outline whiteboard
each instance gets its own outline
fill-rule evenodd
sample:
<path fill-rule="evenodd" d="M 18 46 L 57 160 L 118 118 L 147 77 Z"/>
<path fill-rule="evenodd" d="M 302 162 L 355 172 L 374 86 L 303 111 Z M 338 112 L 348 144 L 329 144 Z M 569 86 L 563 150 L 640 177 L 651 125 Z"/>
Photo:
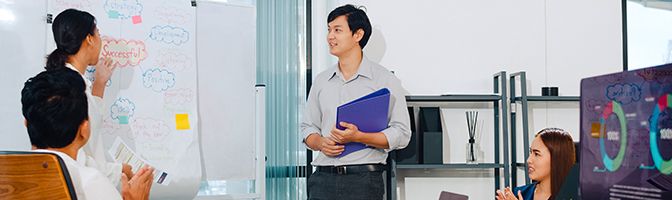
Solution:
<path fill-rule="evenodd" d="M 199 2 L 197 9 L 198 71 L 198 77 L 199 113 L 202 117 L 201 124 L 202 147 L 206 180 L 248 180 L 255 179 L 255 170 L 259 167 L 255 163 L 255 153 L 254 148 L 257 144 L 254 139 L 256 64 L 256 8 L 251 6 L 243 6 L 213 2 Z M 232 38 L 225 40 L 219 38 Z"/>
<path fill-rule="evenodd" d="M 412 94 L 482 93 L 492 93 L 492 75 L 503 70 L 508 72 L 527 71 L 529 90 L 532 95 L 539 95 L 541 86 L 559 86 L 561 95 L 579 95 L 580 78 L 615 72 L 622 70 L 621 1 L 605 0 L 588 1 L 574 0 L 557 1 L 521 0 L 489 1 L 438 1 L 430 0 L 402 1 L 341 0 L 332 2 L 314 2 L 313 23 L 313 70 L 315 75 L 334 64 L 336 60 L 328 51 L 326 41 L 326 19 L 329 12 L 338 6 L 349 4 L 365 6 L 373 27 L 372 36 L 364 50 L 369 58 L 394 71 L 406 89 Z"/>
<path fill-rule="evenodd" d="M 151 191 L 151 199 L 185 199 L 192 198 L 196 195 L 201 177 L 201 161 L 198 137 L 197 88 L 195 25 L 195 9 L 189 1 L 113 0 L 96 1 L 88 0 L 48 0 L 48 11 L 54 16 L 68 8 L 74 8 L 90 12 L 95 16 L 102 40 L 101 57 L 110 57 L 117 68 L 107 85 L 104 98 L 106 111 L 103 115 L 102 123 L 95 133 L 103 137 L 104 146 L 109 149 L 117 138 L 121 139 L 141 157 L 158 170 L 167 172 L 170 180 L 168 185 L 154 184 Z M 49 30 L 47 34 L 48 53 L 54 50 L 53 35 Z M 91 67 L 85 75 L 93 81 L 93 71 Z"/>

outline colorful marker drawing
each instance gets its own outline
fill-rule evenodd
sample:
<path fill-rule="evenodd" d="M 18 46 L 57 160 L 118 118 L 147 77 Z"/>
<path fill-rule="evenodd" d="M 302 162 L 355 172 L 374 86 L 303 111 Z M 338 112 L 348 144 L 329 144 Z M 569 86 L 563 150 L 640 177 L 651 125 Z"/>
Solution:
<path fill-rule="evenodd" d="M 163 5 L 158 7 L 154 10 L 154 14 L 156 15 L 157 19 L 166 24 L 181 25 L 185 25 L 190 20 L 192 20 L 192 16 L 190 13 L 172 6 L 167 5 Z"/>
<path fill-rule="evenodd" d="M 156 92 L 161 92 L 165 91 L 170 88 L 174 87 L 175 83 L 175 75 L 174 73 L 164 69 L 154 68 L 155 69 L 150 69 L 144 72 L 142 76 L 143 76 L 143 83 L 144 87 L 149 88 Z"/>
<path fill-rule="evenodd" d="M 135 103 L 130 100 L 126 98 L 118 98 L 113 104 L 110 109 L 110 114 L 112 119 L 116 120 L 120 120 L 120 116 L 124 116 L 128 119 L 132 117 L 135 113 Z"/>
<path fill-rule="evenodd" d="M 95 80 L 95 74 L 96 68 L 93 66 L 88 66 L 85 72 L 85 76 L 89 81 L 93 83 Z M 106 87 L 110 87 L 112 83 L 112 79 L 109 79 L 106 83 Z"/>
<path fill-rule="evenodd" d="M 160 141 L 162 140 L 171 133 L 170 127 L 164 122 L 156 119 L 141 117 L 143 118 L 136 118 L 131 125 L 130 125 L 132 129 L 133 135 L 137 138 L 145 140 Z"/>
<path fill-rule="evenodd" d="M 104 134 L 113 135 L 116 131 L 120 129 L 120 126 L 118 122 L 113 122 L 115 121 L 107 117 L 102 120 L 99 128 L 100 133 Z"/>
<path fill-rule="evenodd" d="M 173 50 L 161 50 L 156 54 L 155 61 L 155 65 L 159 67 L 165 68 L 172 71 L 177 72 L 188 69 L 192 67 L 192 58 L 186 54 L 179 51 Z"/>
<path fill-rule="evenodd" d="M 103 44 L 101 50 L 101 56 L 104 58 L 108 57 L 112 59 L 114 65 L 119 67 L 136 66 L 140 64 L 140 62 L 147 58 L 148 54 L 145 45 L 144 41 L 134 40 L 117 39 L 107 36 L 102 37 Z"/>
<path fill-rule="evenodd" d="M 155 162 L 161 162 L 170 161 L 175 156 L 171 154 L 174 150 L 171 150 L 170 145 L 166 145 L 164 142 L 156 141 L 144 141 L 142 142 L 136 142 L 136 146 L 142 157 L 146 158 Z"/>
<path fill-rule="evenodd" d="M 186 88 L 181 88 L 179 89 L 173 89 L 167 90 L 164 94 L 164 102 L 166 105 L 175 106 L 180 106 L 184 105 L 188 103 L 191 103 L 194 96 L 194 93 L 192 89 Z"/>
<path fill-rule="evenodd" d="M 90 11 L 93 7 L 93 3 L 89 0 L 80 0 L 76 1 L 68 0 L 54 0 L 54 10 L 59 11 L 59 13 L 64 10 L 67 9 L 72 8 L 80 10 Z"/>
<path fill-rule="evenodd" d="M 129 19 L 134 16 L 138 16 L 142 14 L 143 7 L 138 0 L 108 0 L 104 3 L 103 7 L 109 18 L 114 19 Z"/>
<path fill-rule="evenodd" d="M 184 44 L 189 41 L 190 35 L 188 31 L 183 28 L 168 25 L 160 26 L 161 25 L 152 27 L 149 37 L 153 40 L 161 42 L 168 44 L 180 45 Z"/>

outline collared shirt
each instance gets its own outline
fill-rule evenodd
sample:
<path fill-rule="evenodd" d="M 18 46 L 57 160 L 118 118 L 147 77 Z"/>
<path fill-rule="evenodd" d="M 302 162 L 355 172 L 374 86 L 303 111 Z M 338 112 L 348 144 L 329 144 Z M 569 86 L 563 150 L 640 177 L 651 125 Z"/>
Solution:
<path fill-rule="evenodd" d="M 95 168 L 82 165 L 65 153 L 43 149 L 34 150 L 32 151 L 53 153 L 59 156 L 64 162 L 67 168 L 74 187 L 77 199 L 82 200 L 122 200 L 121 196 L 119 192 L 108 178 Z"/>
<path fill-rule="evenodd" d="M 102 173 L 109 178 L 112 183 L 116 185 L 120 182 L 122 167 L 119 163 L 108 162 L 105 152 L 103 140 L 99 130 L 102 124 L 103 114 L 105 111 L 104 102 L 102 98 L 92 95 L 92 82 L 77 70 L 74 66 L 67 62 L 65 66 L 81 74 L 86 86 L 86 93 L 88 104 L 89 123 L 91 132 L 89 140 L 85 146 L 80 151 L 77 161 L 84 165 L 98 169 Z"/>
<path fill-rule="evenodd" d="M 336 125 L 336 110 L 338 106 L 383 88 L 387 88 L 391 91 L 390 100 L 390 106 L 388 114 L 388 127 L 382 131 L 388 141 L 389 149 L 366 148 L 341 157 L 329 157 L 320 152 L 311 163 L 316 166 L 335 166 L 361 164 L 386 164 L 387 152 L 392 150 L 404 148 L 408 145 L 411 136 L 410 123 L 405 96 L 407 92 L 402 86 L 400 81 L 387 69 L 363 56 L 358 71 L 347 81 L 340 71 L 337 64 L 320 74 L 316 77 L 309 94 L 304 114 L 301 121 L 300 128 L 303 141 L 312 133 L 318 133 L 325 137 L 330 136 L 330 132 Z"/>

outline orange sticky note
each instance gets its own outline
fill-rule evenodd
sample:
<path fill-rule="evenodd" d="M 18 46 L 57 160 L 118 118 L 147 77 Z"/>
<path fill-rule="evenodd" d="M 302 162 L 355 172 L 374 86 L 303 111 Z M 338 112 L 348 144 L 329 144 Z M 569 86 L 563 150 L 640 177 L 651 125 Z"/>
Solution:
<path fill-rule="evenodd" d="M 176 121 L 176 129 L 179 130 L 189 130 L 190 128 L 189 118 L 188 114 L 177 114 L 175 115 Z"/>

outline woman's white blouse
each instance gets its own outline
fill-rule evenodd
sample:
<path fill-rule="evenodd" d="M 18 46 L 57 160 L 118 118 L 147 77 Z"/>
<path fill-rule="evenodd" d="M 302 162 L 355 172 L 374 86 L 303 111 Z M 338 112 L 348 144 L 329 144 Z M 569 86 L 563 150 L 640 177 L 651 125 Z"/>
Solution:
<path fill-rule="evenodd" d="M 118 185 L 121 179 L 122 165 L 118 163 L 111 162 L 111 158 L 108 160 L 105 153 L 102 137 L 100 134 L 100 129 L 105 111 L 104 102 L 102 98 L 92 95 L 92 84 L 90 80 L 85 77 L 83 73 L 79 72 L 74 66 L 67 62 L 65 66 L 81 74 L 86 86 L 86 92 L 88 104 L 89 122 L 91 132 L 90 137 L 86 145 L 80 150 L 77 162 L 83 165 L 97 169 L 111 181 L 114 185 Z"/>

